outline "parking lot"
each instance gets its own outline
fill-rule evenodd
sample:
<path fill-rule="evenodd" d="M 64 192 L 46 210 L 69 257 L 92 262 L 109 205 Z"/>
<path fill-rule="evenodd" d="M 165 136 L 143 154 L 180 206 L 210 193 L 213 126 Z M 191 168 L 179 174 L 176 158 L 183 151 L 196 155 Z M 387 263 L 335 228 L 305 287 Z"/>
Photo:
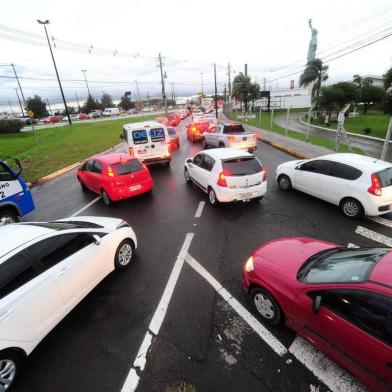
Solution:
<path fill-rule="evenodd" d="M 153 193 L 122 201 L 107 208 L 94 193 L 82 193 L 74 171 L 33 188 L 37 209 L 28 220 L 52 220 L 73 215 L 112 216 L 128 221 L 137 234 L 139 244 L 135 261 L 123 274 L 112 273 L 85 298 L 49 335 L 30 356 L 15 391 L 67 390 L 74 391 L 133 391 L 169 391 L 178 386 L 190 391 L 365 391 L 363 387 L 340 368 L 285 327 L 264 327 L 254 316 L 242 288 L 242 265 L 257 247 L 269 240 L 279 237 L 307 236 L 349 246 L 375 246 L 380 243 L 392 246 L 392 217 L 351 221 L 343 217 L 338 208 L 296 191 L 282 193 L 275 182 L 275 167 L 293 157 L 259 141 L 255 154 L 268 170 L 268 192 L 262 201 L 212 207 L 203 191 L 185 183 L 183 174 L 184 160 L 201 150 L 201 144 L 187 142 L 184 129 L 185 120 L 179 126 L 181 148 L 175 152 L 170 168 L 157 166 L 150 169 L 155 183 Z"/>

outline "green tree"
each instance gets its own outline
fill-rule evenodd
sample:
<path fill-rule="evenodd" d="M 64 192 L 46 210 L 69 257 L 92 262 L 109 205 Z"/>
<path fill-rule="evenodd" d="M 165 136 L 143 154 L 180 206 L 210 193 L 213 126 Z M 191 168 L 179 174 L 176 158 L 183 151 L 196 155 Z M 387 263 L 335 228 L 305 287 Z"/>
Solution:
<path fill-rule="evenodd" d="M 101 98 L 100 105 L 102 110 L 104 110 L 106 108 L 114 107 L 114 104 L 112 98 L 109 94 L 105 93 L 104 93 Z"/>
<path fill-rule="evenodd" d="M 347 98 L 345 97 L 345 93 L 343 88 L 335 84 L 334 85 L 326 86 L 321 88 L 319 99 L 319 106 L 328 111 L 326 112 L 339 111 L 347 102 Z"/>
<path fill-rule="evenodd" d="M 384 88 L 371 85 L 372 84 L 366 84 L 362 86 L 361 91 L 360 101 L 363 103 L 364 107 L 363 113 L 366 114 L 369 108 L 375 104 L 377 103 L 384 102 L 386 97 Z"/>
<path fill-rule="evenodd" d="M 233 97 L 239 101 L 244 102 L 245 106 L 245 111 L 249 110 L 248 109 L 248 103 L 255 100 L 259 97 L 260 93 L 260 89 L 258 84 L 251 82 L 251 78 L 249 76 L 245 76 L 242 72 L 235 76 L 233 83 L 232 97 Z"/>
<path fill-rule="evenodd" d="M 384 88 L 386 92 L 386 99 L 384 108 L 384 112 L 387 113 L 392 114 L 392 67 L 383 75 L 384 81 Z"/>
<path fill-rule="evenodd" d="M 68 106 L 67 105 L 69 114 L 74 114 L 76 112 L 74 107 L 72 106 Z M 64 109 L 61 113 L 62 116 L 65 116 L 66 115 L 66 111 Z"/>
<path fill-rule="evenodd" d="M 124 110 L 127 111 L 130 109 L 132 109 L 136 106 L 135 105 L 127 95 L 123 95 L 121 98 L 120 102 L 118 106 Z"/>
<path fill-rule="evenodd" d="M 27 111 L 32 111 L 34 114 L 34 118 L 42 118 L 48 116 L 49 114 L 46 108 L 46 104 L 39 95 L 34 95 L 34 97 L 29 97 L 26 102 Z"/>
<path fill-rule="evenodd" d="M 355 74 L 354 76 L 353 74 L 353 82 L 357 87 L 361 87 L 362 85 L 362 78 L 359 74 Z"/>
<path fill-rule="evenodd" d="M 100 105 L 98 101 L 90 94 L 89 94 L 86 102 L 82 105 L 81 110 L 82 113 L 90 113 L 91 111 L 100 109 Z"/>
<path fill-rule="evenodd" d="M 312 104 L 318 106 L 318 101 L 320 94 L 322 83 L 328 79 L 328 75 L 327 72 L 329 67 L 327 65 L 323 65 L 322 59 L 314 59 L 316 60 L 309 61 L 304 71 L 300 76 L 300 86 L 307 86 L 313 83 L 311 92 L 311 96 Z"/>
<path fill-rule="evenodd" d="M 343 91 L 344 95 L 344 104 L 342 105 L 349 103 L 357 104 L 360 98 L 360 90 L 356 84 L 352 82 L 341 82 L 334 84 L 335 87 L 340 89 Z"/>

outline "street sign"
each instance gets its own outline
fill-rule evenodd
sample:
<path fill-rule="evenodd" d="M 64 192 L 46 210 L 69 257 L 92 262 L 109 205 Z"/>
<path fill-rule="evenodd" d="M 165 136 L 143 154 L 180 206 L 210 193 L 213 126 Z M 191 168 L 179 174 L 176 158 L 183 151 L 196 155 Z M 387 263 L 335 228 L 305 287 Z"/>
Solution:
<path fill-rule="evenodd" d="M 125 96 L 129 96 L 132 95 L 131 91 L 126 91 L 125 94 Z"/>
<path fill-rule="evenodd" d="M 35 117 L 34 116 L 34 112 L 30 110 L 28 112 L 28 116 L 31 118 Z"/>

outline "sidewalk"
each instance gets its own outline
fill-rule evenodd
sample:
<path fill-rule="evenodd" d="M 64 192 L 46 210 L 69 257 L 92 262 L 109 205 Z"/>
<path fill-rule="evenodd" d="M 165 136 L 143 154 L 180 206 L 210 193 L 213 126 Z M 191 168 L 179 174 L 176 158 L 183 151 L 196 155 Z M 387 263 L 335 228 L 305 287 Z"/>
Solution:
<path fill-rule="evenodd" d="M 306 142 L 288 137 L 263 129 L 253 126 L 245 124 L 247 123 L 242 122 L 246 130 L 252 131 L 253 132 L 260 137 L 260 141 L 261 141 L 301 159 L 312 158 L 324 155 L 333 153 L 333 151 L 321 146 L 314 145 Z M 224 121 L 231 121 L 222 113 L 221 116 Z"/>

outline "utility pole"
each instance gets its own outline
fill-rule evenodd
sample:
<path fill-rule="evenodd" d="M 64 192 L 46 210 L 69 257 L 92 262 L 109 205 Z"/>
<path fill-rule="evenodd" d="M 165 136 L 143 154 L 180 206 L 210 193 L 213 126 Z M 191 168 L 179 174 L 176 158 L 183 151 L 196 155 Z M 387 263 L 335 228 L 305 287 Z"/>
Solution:
<path fill-rule="evenodd" d="M 14 119 L 15 117 L 14 112 L 10 101 L 8 98 L 8 102 L 11 110 L 12 116 Z"/>
<path fill-rule="evenodd" d="M 86 76 L 86 72 L 88 71 L 84 69 L 80 71 L 84 74 L 84 77 L 88 93 L 88 96 L 92 96 L 91 95 L 89 88 L 88 82 Z"/>
<path fill-rule="evenodd" d="M 162 58 L 160 52 L 159 54 L 159 64 L 161 76 L 162 92 L 163 101 L 165 113 L 167 116 L 168 112 L 166 98 L 165 86 L 163 70 L 162 62 Z"/>
<path fill-rule="evenodd" d="M 214 62 L 214 77 L 215 93 L 214 99 L 215 103 L 215 110 L 216 118 L 218 121 L 218 113 L 217 96 L 217 88 L 216 71 L 216 65 Z"/>
<path fill-rule="evenodd" d="M 52 108 L 51 110 L 50 104 L 48 99 L 46 99 L 47 104 L 49 108 L 50 114 L 53 115 Z"/>
<path fill-rule="evenodd" d="M 37 21 L 38 23 L 43 25 L 47 39 L 48 44 L 53 62 L 56 74 L 64 105 L 69 124 L 72 125 L 72 123 L 67 106 L 64 94 L 59 76 L 58 72 L 53 53 L 49 38 L 46 27 L 46 25 L 50 23 L 49 19 L 44 21 L 44 22 L 38 19 Z"/>
<path fill-rule="evenodd" d="M 245 76 L 249 75 L 248 74 L 248 64 L 245 64 Z"/>
<path fill-rule="evenodd" d="M 229 99 L 229 103 L 231 100 L 232 89 L 231 82 L 231 72 L 230 63 L 228 63 L 228 83 Z"/>
<path fill-rule="evenodd" d="M 78 107 L 79 114 L 81 111 L 81 109 L 77 93 L 76 92 L 75 90 L 75 96 L 77 101 Z"/>
<path fill-rule="evenodd" d="M 17 96 L 20 107 L 21 108 L 22 116 L 22 117 L 26 116 L 24 114 L 23 107 L 21 103 L 18 91 L 18 88 L 15 88 L 15 89 Z"/>
<path fill-rule="evenodd" d="M 138 100 L 139 104 L 139 111 L 141 108 L 142 104 L 141 104 L 139 91 L 138 84 L 137 80 L 135 80 L 136 87 L 137 91 Z"/>
<path fill-rule="evenodd" d="M 391 136 L 392 130 L 392 116 L 391 116 L 388 129 L 387 132 L 384 144 L 382 151 L 381 158 L 379 159 L 384 160 L 385 160 L 386 154 L 388 149 L 389 141 Z"/>
<path fill-rule="evenodd" d="M 203 77 L 203 72 L 200 73 L 201 77 L 201 95 L 203 99 L 204 92 Z"/>
<path fill-rule="evenodd" d="M 15 67 L 13 63 L 11 63 L 11 65 L 13 68 L 14 72 L 21 94 L 24 106 L 26 106 L 26 103 L 23 91 L 21 87 L 19 79 L 17 74 L 16 71 Z"/>

